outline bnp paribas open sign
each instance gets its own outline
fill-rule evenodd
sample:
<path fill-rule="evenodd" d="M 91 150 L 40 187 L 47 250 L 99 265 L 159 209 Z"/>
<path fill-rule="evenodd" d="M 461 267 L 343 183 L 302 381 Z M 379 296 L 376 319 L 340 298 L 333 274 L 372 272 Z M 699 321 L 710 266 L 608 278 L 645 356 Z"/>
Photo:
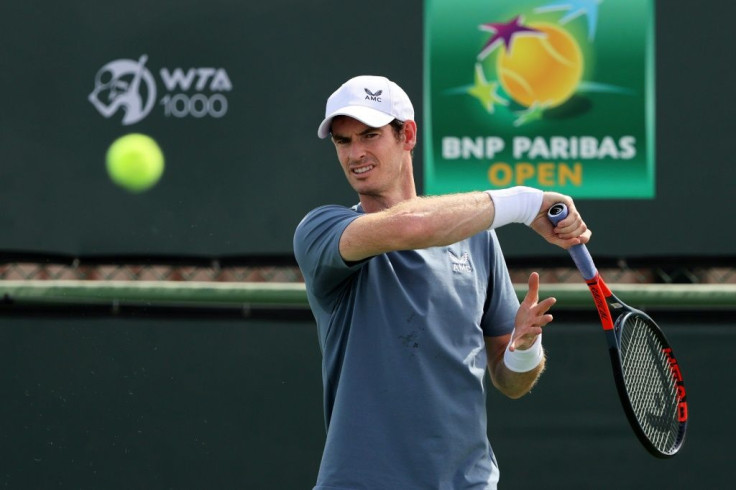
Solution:
<path fill-rule="evenodd" d="M 569 2 L 465 0 L 458 9 L 455 0 L 427 0 L 425 23 L 425 193 L 434 194 L 521 185 L 528 185 L 584 198 L 654 198 L 655 189 L 654 122 L 654 21 L 652 0 L 597 1 L 579 0 Z"/>

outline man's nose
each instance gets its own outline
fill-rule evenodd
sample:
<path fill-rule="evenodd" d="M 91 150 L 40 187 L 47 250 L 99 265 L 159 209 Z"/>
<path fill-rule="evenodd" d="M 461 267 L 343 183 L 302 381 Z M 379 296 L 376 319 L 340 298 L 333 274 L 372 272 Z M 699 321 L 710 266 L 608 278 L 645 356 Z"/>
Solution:
<path fill-rule="evenodd" d="M 362 160 L 366 153 L 364 145 L 360 142 L 356 141 L 351 144 L 350 147 L 349 156 L 350 160 L 356 162 Z"/>

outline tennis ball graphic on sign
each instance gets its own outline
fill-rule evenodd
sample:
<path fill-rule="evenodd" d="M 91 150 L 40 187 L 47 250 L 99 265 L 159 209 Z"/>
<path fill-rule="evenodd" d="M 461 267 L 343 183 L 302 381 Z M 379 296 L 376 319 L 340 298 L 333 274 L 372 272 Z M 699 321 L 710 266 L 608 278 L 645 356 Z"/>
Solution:
<path fill-rule="evenodd" d="M 106 158 L 106 165 L 108 173 L 112 181 L 121 187 L 131 192 L 137 193 L 150 189 L 160 180 L 164 170 L 164 156 L 157 142 L 147 135 L 133 133 L 121 137 L 114 141 L 107 151 Z"/>
<path fill-rule="evenodd" d="M 515 38 L 509 50 L 500 50 L 497 60 L 497 70 L 499 81 L 510 97 L 521 105 L 530 106 L 536 102 L 546 107 L 555 107 L 565 102 L 575 91 L 581 79 L 583 71 L 583 58 L 580 48 L 574 38 L 564 30 L 555 25 L 543 23 L 534 23 L 528 26 L 545 34 L 542 36 L 519 36 Z"/>

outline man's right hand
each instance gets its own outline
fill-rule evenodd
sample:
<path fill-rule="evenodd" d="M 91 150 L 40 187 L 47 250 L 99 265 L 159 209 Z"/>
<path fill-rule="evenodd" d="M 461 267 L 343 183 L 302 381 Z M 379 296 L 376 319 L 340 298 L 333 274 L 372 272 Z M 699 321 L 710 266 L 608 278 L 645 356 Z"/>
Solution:
<path fill-rule="evenodd" d="M 592 231 L 588 229 L 580 214 L 577 210 L 572 199 L 568 196 L 554 192 L 544 192 L 542 205 L 539 213 L 530 226 L 535 231 L 547 241 L 564 249 L 567 249 L 574 245 L 588 243 L 592 235 Z M 547 212 L 554 204 L 562 202 L 568 207 L 568 216 L 559 222 L 556 226 L 551 224 L 547 216 Z"/>

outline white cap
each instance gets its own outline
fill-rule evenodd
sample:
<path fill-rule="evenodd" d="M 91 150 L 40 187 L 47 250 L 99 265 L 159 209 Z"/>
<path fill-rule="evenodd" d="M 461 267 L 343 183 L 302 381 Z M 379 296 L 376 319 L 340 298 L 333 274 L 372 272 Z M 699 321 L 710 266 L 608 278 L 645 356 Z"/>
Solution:
<path fill-rule="evenodd" d="M 347 81 L 328 98 L 325 113 L 325 117 L 318 129 L 319 138 L 325 138 L 330 134 L 332 119 L 336 116 L 342 115 L 352 117 L 371 127 L 378 128 L 390 123 L 395 118 L 401 121 L 413 120 L 414 112 L 412 104 L 406 93 L 395 83 L 384 77 L 363 75 L 355 77 Z"/>

